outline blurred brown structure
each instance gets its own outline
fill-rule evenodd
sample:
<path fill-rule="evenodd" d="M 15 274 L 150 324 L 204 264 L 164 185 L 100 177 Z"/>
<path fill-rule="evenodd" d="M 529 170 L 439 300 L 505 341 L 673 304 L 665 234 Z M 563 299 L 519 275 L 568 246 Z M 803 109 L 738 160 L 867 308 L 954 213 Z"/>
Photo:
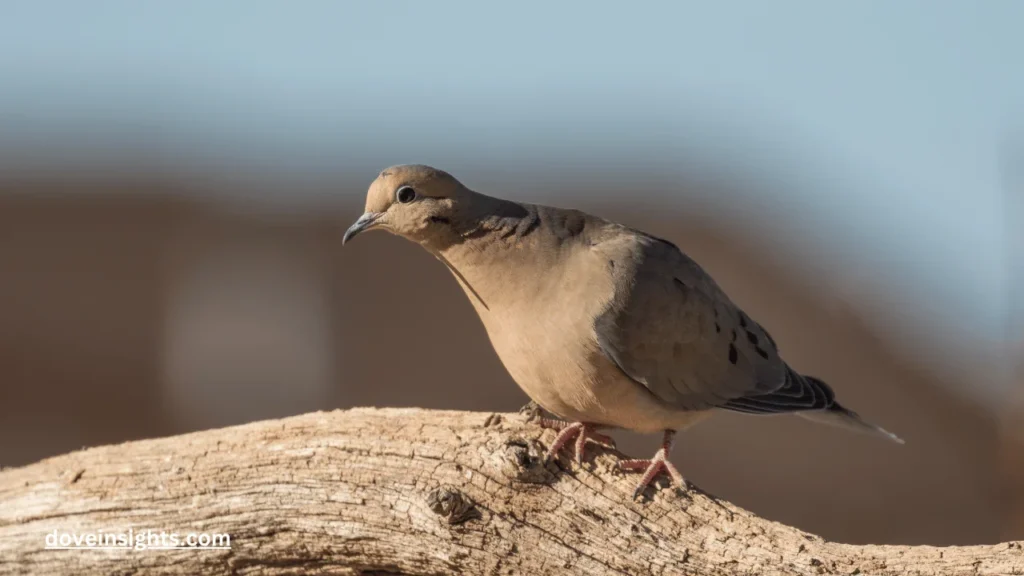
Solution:
<path fill-rule="evenodd" d="M 356 204 L 282 213 L 242 211 L 189 198 L 196 181 L 185 178 L 118 177 L 28 183 L 14 180 L 0 184 L 0 465 L 17 465 L 80 447 L 353 405 L 404 406 L 483 410 L 514 410 L 527 401 L 499 364 L 472 309 L 446 270 L 418 247 L 384 234 L 369 235 L 340 252 L 340 232 L 362 209 Z M 766 238 L 738 236 L 661 208 L 647 213 L 608 205 L 583 207 L 670 238 L 703 264 L 736 300 L 769 329 L 795 367 L 828 380 L 851 407 L 908 439 L 903 448 L 795 419 L 722 415 L 684 435 L 677 453 L 683 472 L 701 487 L 767 517 L 846 542 L 974 544 L 1024 537 L 1024 523 L 1011 512 L 1011 502 L 1022 502 L 1024 476 L 1012 477 L 1000 424 L 995 416 L 951 393 L 933 377 L 891 351 L 865 327 L 864 319 L 836 307 L 813 278 L 793 276 L 798 264 L 771 252 Z M 649 452 L 655 439 L 627 437 L 620 445 L 629 452 Z M 335 189 L 365 189 L 366 176 L 332 184 Z"/>
<path fill-rule="evenodd" d="M 1024 342 L 1018 342 L 1013 349 L 1016 362 L 1012 376 L 1018 386 L 1018 390 L 1006 415 L 1003 428 L 1002 458 L 1004 467 L 1004 486 L 1009 510 L 1005 533 L 1010 536 L 1024 534 Z"/>

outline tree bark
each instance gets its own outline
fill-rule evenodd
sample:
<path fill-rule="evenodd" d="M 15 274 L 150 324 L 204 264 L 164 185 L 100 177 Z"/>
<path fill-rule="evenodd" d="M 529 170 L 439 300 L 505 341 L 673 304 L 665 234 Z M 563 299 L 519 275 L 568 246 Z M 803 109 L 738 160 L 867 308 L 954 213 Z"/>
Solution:
<path fill-rule="evenodd" d="M 1024 574 L 1024 551 L 1020 542 L 964 547 L 855 546 L 835 543 L 762 518 L 696 490 L 649 489 L 642 501 L 630 500 L 637 478 L 614 470 L 619 453 L 593 445 L 582 468 L 563 458 L 545 466 L 540 457 L 554 435 L 517 415 L 394 409 L 356 409 L 312 414 L 172 437 L 87 449 L 0 473 L 0 574 L 557 574 L 561 575 L 662 574 L 899 574 Z M 44 548 L 48 534 L 125 532 L 129 529 L 174 532 L 216 532 L 230 534 L 229 550 L 61 550 Z"/>

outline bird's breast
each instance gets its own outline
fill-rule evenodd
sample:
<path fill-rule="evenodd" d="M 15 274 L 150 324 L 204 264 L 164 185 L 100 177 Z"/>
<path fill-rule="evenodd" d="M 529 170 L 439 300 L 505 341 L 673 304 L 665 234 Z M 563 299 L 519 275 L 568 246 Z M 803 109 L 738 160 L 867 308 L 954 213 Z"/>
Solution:
<path fill-rule="evenodd" d="M 535 312 L 527 310 L 511 311 L 507 314 L 487 313 L 484 321 L 491 343 L 507 371 L 528 396 L 549 411 L 567 418 L 576 419 L 595 401 L 593 395 L 594 385 L 600 374 L 593 357 L 595 353 L 591 325 L 585 325 L 576 318 L 550 310 Z"/>
<path fill-rule="evenodd" d="M 546 409 L 567 419 L 582 420 L 594 413 L 603 380 L 607 378 L 607 361 L 599 347 L 594 331 L 595 318 L 603 312 L 613 293 L 613 286 L 601 262 L 598 267 L 584 254 L 576 253 L 554 271 L 520 274 L 506 278 L 509 282 L 504 291 L 489 286 L 488 292 L 494 293 L 493 303 L 479 303 L 475 306 L 485 326 L 491 342 L 507 371 L 528 396 Z"/>

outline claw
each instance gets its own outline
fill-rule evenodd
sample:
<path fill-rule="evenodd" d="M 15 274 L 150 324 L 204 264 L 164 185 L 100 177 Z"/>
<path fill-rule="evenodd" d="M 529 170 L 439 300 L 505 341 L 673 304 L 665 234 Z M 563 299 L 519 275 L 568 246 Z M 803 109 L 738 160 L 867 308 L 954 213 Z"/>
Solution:
<path fill-rule="evenodd" d="M 609 448 L 615 448 L 615 441 L 608 436 L 597 432 L 597 425 L 583 422 L 570 423 L 562 421 L 543 418 L 539 421 L 542 427 L 553 429 L 560 431 L 547 453 L 545 463 L 551 461 L 564 446 L 574 439 L 574 458 L 577 464 L 582 464 L 586 442 L 589 438 Z"/>
<path fill-rule="evenodd" d="M 633 494 L 633 499 L 638 498 L 657 476 L 659 472 L 665 471 L 677 487 L 686 489 L 686 481 L 678 470 L 668 459 L 673 443 L 674 431 L 666 430 L 662 446 L 651 459 L 639 459 L 619 461 L 619 468 L 623 470 L 632 471 L 644 470 L 644 473 Z"/>

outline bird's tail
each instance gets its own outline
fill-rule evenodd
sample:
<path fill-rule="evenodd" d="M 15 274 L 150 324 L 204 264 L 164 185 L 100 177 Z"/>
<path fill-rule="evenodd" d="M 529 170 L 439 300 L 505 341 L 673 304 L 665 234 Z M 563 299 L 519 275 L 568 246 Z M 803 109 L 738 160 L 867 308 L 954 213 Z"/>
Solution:
<path fill-rule="evenodd" d="M 856 413 L 843 407 L 837 402 L 824 410 L 803 411 L 795 413 L 802 417 L 816 422 L 839 427 L 856 432 L 880 436 L 897 443 L 904 444 L 904 440 L 894 434 L 864 420 Z"/>

